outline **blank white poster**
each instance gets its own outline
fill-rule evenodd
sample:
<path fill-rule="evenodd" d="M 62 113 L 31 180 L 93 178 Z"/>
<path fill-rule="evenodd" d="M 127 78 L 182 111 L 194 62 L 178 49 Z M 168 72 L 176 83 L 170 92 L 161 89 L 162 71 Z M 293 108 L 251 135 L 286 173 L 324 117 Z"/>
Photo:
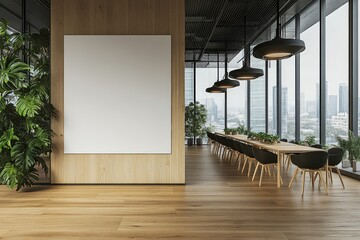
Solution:
<path fill-rule="evenodd" d="M 165 35 L 136 36 L 106 35 L 66 35 L 64 40 L 64 154 L 162 154 L 171 153 L 171 36 Z"/>

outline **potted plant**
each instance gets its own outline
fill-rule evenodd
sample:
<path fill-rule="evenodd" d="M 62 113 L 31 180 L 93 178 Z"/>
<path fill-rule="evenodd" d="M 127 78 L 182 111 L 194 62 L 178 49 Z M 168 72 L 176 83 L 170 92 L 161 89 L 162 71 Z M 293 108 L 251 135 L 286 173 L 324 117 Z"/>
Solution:
<path fill-rule="evenodd" d="M 206 136 L 205 126 L 207 118 L 207 111 L 204 105 L 203 105 L 196 101 L 195 103 L 191 102 L 190 102 L 188 106 L 185 107 L 185 132 L 188 136 L 188 141 L 192 141 L 189 139 L 190 135 L 192 139 L 194 136 L 197 137 L 197 142 L 201 145 L 202 145 L 202 138 Z"/>
<path fill-rule="evenodd" d="M 338 146 L 348 153 L 348 160 L 349 160 L 354 172 L 360 171 L 360 137 L 353 134 L 353 132 L 349 131 L 348 135 L 348 139 L 343 138 L 339 136 L 336 137 L 338 144 Z"/>
<path fill-rule="evenodd" d="M 302 145 L 311 146 L 315 144 L 316 143 L 315 138 L 315 136 L 313 135 L 306 135 L 304 141 L 301 141 L 300 144 Z"/>
<path fill-rule="evenodd" d="M 55 110 L 50 101 L 50 76 L 49 72 L 50 66 L 50 35 L 47 29 L 40 30 L 40 33 L 30 34 L 13 33 L 8 30 L 8 26 L 6 21 L 0 20 L 0 120 L 0 181 L 13 189 L 19 190 L 25 187 L 29 187 L 35 183 L 39 178 L 38 168 L 41 168 L 47 175 L 48 169 L 45 159 L 51 153 L 51 137 L 52 133 L 50 125 L 51 118 L 55 116 Z M 21 56 L 25 56 L 31 64 L 23 60 Z M 30 45 L 29 49 L 25 47 Z"/>
<path fill-rule="evenodd" d="M 231 132 L 229 128 L 225 128 L 224 131 L 224 132 L 226 135 L 230 135 L 230 131 Z"/>
<path fill-rule="evenodd" d="M 193 144 L 193 137 L 192 126 L 186 122 L 185 123 L 185 136 L 187 141 L 187 145 L 190 146 L 194 145 Z"/>
<path fill-rule="evenodd" d="M 237 134 L 244 135 L 248 134 L 248 133 L 244 125 L 240 124 L 239 127 L 236 128 Z"/>

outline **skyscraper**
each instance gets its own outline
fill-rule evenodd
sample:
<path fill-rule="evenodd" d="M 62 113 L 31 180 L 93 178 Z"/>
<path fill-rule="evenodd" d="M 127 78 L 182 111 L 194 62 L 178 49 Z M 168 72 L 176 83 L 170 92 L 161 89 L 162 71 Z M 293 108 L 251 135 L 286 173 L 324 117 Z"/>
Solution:
<path fill-rule="evenodd" d="M 328 96 L 327 111 L 327 117 L 330 118 L 333 116 L 336 116 L 338 112 L 337 107 L 337 96 L 335 95 L 330 95 Z"/>
<path fill-rule="evenodd" d="M 282 120 L 281 118 L 282 124 L 282 133 L 286 133 L 288 124 L 287 125 L 288 119 L 288 89 L 287 87 L 283 87 L 282 89 L 281 104 L 281 114 Z M 273 129 L 276 129 L 277 117 L 276 110 L 277 112 L 277 88 L 275 85 L 273 88 Z"/>
<path fill-rule="evenodd" d="M 340 83 L 339 86 L 339 113 L 347 113 L 348 111 L 348 85 L 345 83 Z"/>

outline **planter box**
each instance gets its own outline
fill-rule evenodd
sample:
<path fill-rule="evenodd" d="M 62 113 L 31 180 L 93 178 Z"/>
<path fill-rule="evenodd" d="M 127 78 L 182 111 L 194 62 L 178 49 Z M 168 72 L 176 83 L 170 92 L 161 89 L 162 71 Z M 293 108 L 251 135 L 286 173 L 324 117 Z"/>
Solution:
<path fill-rule="evenodd" d="M 201 138 L 197 138 L 196 141 L 197 146 L 202 146 L 203 144 L 203 139 Z"/>
<path fill-rule="evenodd" d="M 351 163 L 352 162 L 346 159 L 343 159 L 342 162 L 342 168 L 347 168 L 352 167 Z"/>
<path fill-rule="evenodd" d="M 353 162 L 353 172 L 360 172 L 360 162 L 354 161 Z"/>
<path fill-rule="evenodd" d="M 193 138 L 188 138 L 187 141 L 187 145 L 189 146 L 193 146 Z"/>

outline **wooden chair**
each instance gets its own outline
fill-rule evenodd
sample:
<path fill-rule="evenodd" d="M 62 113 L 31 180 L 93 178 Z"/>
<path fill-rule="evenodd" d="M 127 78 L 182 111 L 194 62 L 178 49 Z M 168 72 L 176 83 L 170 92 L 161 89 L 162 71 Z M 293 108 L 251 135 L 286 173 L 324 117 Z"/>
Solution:
<path fill-rule="evenodd" d="M 297 166 L 297 167 L 293 175 L 289 185 L 289 188 L 291 188 L 293 182 L 299 171 L 302 172 L 302 190 L 301 195 L 303 196 L 304 194 L 305 180 L 306 173 L 309 172 L 312 179 L 312 185 L 314 188 L 314 181 L 315 177 L 314 174 L 318 173 L 319 177 L 319 189 L 320 191 L 320 186 L 322 183 L 326 193 L 327 195 L 327 189 L 322 173 L 322 171 L 327 162 L 328 157 L 328 153 L 324 151 L 311 151 L 313 152 L 308 152 L 295 155 L 292 155 L 291 158 L 292 163 Z"/>
<path fill-rule="evenodd" d="M 242 169 L 242 173 L 244 172 L 246 165 L 247 163 L 248 165 L 248 176 L 250 176 L 251 169 L 252 165 L 252 163 L 256 160 L 253 154 L 252 146 L 242 143 L 241 147 L 245 155 L 245 159 L 244 164 Z"/>
<path fill-rule="evenodd" d="M 255 169 L 252 180 L 253 182 L 254 180 L 259 166 L 261 166 L 261 171 L 260 175 L 259 186 L 261 186 L 262 182 L 263 175 L 264 169 L 267 169 L 268 172 L 271 177 L 271 170 L 273 170 L 274 174 L 274 178 L 275 176 L 275 167 L 277 163 L 277 155 L 268 151 L 253 147 L 252 149 L 255 157 L 258 162 Z M 283 184 L 282 180 L 280 177 L 281 184 Z"/>
<path fill-rule="evenodd" d="M 340 148 L 332 148 L 328 150 L 328 169 L 330 177 L 330 181 L 333 182 L 332 175 L 332 170 L 335 169 L 338 174 L 343 187 L 345 190 L 345 187 L 343 181 L 342 176 L 337 166 L 342 160 L 344 154 L 344 150 Z"/>

